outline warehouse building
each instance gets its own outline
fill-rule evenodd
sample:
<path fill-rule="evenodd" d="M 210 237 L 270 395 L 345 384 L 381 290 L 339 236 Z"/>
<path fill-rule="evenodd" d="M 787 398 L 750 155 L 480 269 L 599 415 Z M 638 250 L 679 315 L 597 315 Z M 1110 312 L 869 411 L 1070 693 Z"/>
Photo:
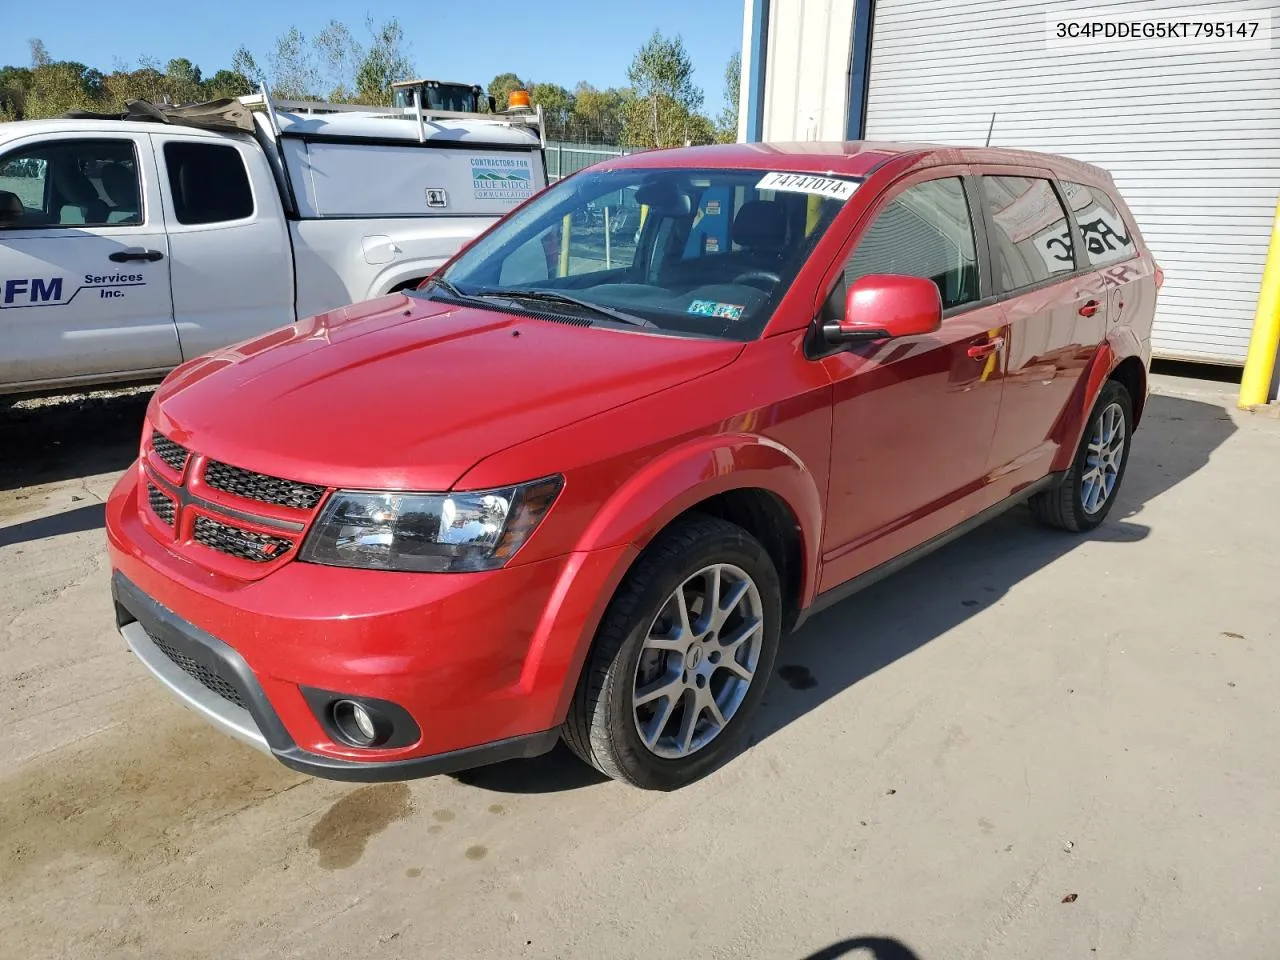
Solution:
<path fill-rule="evenodd" d="M 1085 5 L 1000 0 L 745 0 L 740 140 L 769 141 L 861 139 L 936 142 L 1020 148 L 1068 155 L 1110 170 L 1166 276 L 1152 338 L 1155 356 L 1240 366 L 1246 357 L 1280 186 L 1280 22 L 1275 46 L 1258 38 L 1228 49 L 1151 42 L 1055 44 L 1048 25 Z M 1184 10 L 1212 13 L 1215 20 L 1240 22 L 1256 11 L 1266 33 L 1274 3 L 1256 0 L 1186 4 L 1119 0 L 1104 8 L 1134 19 Z"/>

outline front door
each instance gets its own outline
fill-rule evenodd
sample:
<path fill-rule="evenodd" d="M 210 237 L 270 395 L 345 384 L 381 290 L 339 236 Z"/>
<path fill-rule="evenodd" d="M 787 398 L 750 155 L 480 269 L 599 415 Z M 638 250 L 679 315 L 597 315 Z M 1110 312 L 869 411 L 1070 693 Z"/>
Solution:
<path fill-rule="evenodd" d="M 181 360 L 172 313 L 168 251 L 155 164 L 146 135 L 93 135 L 66 133 L 20 139 L 0 157 L 0 190 L 16 197 L 21 207 L 19 218 L 0 224 L 0 388 L 31 387 L 155 372 L 176 366 Z"/>
<path fill-rule="evenodd" d="M 898 274 L 929 278 L 938 285 L 944 309 L 942 328 L 935 334 L 876 343 L 838 352 L 822 360 L 834 383 L 830 482 L 820 590 L 831 589 L 949 529 L 978 510 L 1002 393 L 999 369 L 1004 322 L 1001 308 L 985 297 L 985 279 L 962 169 L 927 172 L 894 186 L 858 239 L 826 308 L 841 310 L 848 282 L 869 274 Z"/>

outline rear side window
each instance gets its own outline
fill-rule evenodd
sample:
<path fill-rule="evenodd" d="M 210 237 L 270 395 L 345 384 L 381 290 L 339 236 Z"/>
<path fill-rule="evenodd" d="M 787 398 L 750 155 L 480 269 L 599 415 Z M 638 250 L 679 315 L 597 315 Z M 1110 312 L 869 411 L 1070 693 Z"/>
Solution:
<path fill-rule="evenodd" d="M 1089 263 L 1093 267 L 1105 266 L 1138 256 L 1136 244 L 1114 200 L 1102 189 L 1064 181 L 1062 186 L 1079 226 Z"/>
<path fill-rule="evenodd" d="M 896 274 L 930 279 L 938 286 L 945 310 L 977 299 L 978 281 L 973 225 L 962 182 L 957 178 L 945 178 L 917 184 L 901 192 L 879 212 L 859 242 L 845 267 L 842 285 L 838 286 L 833 306 L 842 313 L 847 286 L 862 277 L 873 274 Z"/>
<path fill-rule="evenodd" d="M 982 176 L 985 203 L 995 226 L 991 245 L 1001 289 L 1006 292 L 1040 284 L 1060 273 L 1068 273 L 1076 269 L 1067 215 L 1050 181 L 1046 179 L 1008 176 Z"/>
<path fill-rule="evenodd" d="M 164 156 L 177 222 L 186 225 L 210 224 L 243 219 L 254 213 L 253 199 L 246 168 L 238 150 L 226 144 L 168 142 L 164 146 Z"/>

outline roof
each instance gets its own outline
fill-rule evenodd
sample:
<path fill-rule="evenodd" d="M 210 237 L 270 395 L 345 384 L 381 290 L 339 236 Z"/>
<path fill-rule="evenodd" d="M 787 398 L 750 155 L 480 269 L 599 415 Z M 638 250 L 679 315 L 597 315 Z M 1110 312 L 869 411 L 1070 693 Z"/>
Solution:
<path fill-rule="evenodd" d="M 64 133 L 70 130 L 80 130 L 88 132 L 105 134 L 118 133 L 171 133 L 178 129 L 185 135 L 214 138 L 220 138 L 224 134 L 200 128 L 188 126 L 177 127 L 153 122 L 135 121 L 52 118 L 39 120 L 28 120 L 0 123 L 0 143 L 27 136 L 49 133 Z"/>
<path fill-rule="evenodd" d="M 418 124 L 414 118 L 394 118 L 346 113 L 312 115 L 278 112 L 277 117 L 283 134 L 318 138 L 400 140 L 410 143 L 418 143 Z M 0 144 L 25 136 L 74 130 L 100 134 L 179 133 L 184 137 L 206 137 L 216 139 L 237 131 L 216 132 L 193 126 L 142 121 L 53 118 L 0 123 Z M 517 146 L 529 149 L 538 147 L 541 143 L 537 132 L 523 123 L 442 119 L 424 121 L 427 141 L 450 141 L 499 146 Z"/>
<path fill-rule="evenodd" d="M 282 135 L 322 138 L 400 140 L 417 143 L 418 139 L 418 123 L 413 117 L 390 117 L 351 113 L 305 114 L 276 111 Z M 471 142 L 499 145 L 521 146 L 527 148 L 536 147 L 541 143 L 538 134 L 524 123 L 509 123 L 498 121 L 437 119 L 424 121 L 426 140 Z"/>
<path fill-rule="evenodd" d="M 865 177 L 890 160 L 907 157 L 923 166 L 938 163 L 971 163 L 1002 164 L 1048 168 L 1060 174 L 1072 172 L 1086 179 L 1110 181 L 1110 176 L 1104 169 L 1070 158 L 1022 150 L 922 143 L 856 141 L 834 142 L 813 141 L 784 143 L 740 143 L 653 150 L 607 161 L 598 166 L 611 169 L 630 168 L 695 167 L 755 169 L 803 173 Z"/>

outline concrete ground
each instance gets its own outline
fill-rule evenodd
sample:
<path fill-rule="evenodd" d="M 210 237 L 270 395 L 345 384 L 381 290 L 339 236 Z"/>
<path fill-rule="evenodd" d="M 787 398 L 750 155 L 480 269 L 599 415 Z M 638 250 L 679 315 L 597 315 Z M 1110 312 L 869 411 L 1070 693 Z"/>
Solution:
<path fill-rule="evenodd" d="M 0 956 L 31 958 L 718 958 L 932 960 L 967 958 L 1275 958 L 1280 937 L 1280 633 L 1280 421 L 1230 411 L 1229 386 L 1163 379 L 1150 403 L 1116 512 L 1092 537 L 1039 530 L 1020 509 L 816 619 L 785 645 L 749 750 L 712 777 L 675 795 L 647 794 L 598 779 L 561 752 L 456 777 L 358 787 L 307 779 L 203 726 L 147 676 L 112 628 L 100 503 L 135 450 L 145 395 L 0 413 L 0 710 Z"/>

